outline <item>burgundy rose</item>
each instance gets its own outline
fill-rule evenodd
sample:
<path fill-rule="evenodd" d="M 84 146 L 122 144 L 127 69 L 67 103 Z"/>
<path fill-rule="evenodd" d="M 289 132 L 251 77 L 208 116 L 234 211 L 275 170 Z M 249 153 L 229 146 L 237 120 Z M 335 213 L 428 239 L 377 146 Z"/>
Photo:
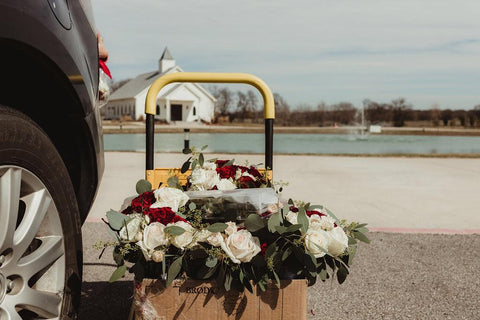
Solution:
<path fill-rule="evenodd" d="M 131 206 L 128 206 L 127 208 L 120 212 L 125 215 L 129 215 L 133 213 L 133 210 Z"/>
<path fill-rule="evenodd" d="M 152 223 L 153 222 L 159 222 L 165 225 L 170 224 L 168 223 L 173 223 L 180 220 L 185 221 L 185 220 L 178 216 L 172 211 L 170 207 L 162 207 L 160 208 L 150 208 L 144 211 L 144 215 L 148 215 L 150 218 Z"/>
<path fill-rule="evenodd" d="M 221 179 L 223 179 L 234 178 L 236 173 L 236 166 L 232 165 L 230 166 L 220 167 L 216 169 L 216 171 L 219 175 Z"/>
<path fill-rule="evenodd" d="M 243 189 L 244 188 L 251 188 L 256 186 L 255 181 L 252 177 L 248 176 L 243 176 L 238 179 L 238 187 Z"/>
<path fill-rule="evenodd" d="M 131 207 L 133 211 L 138 213 L 142 213 L 152 205 L 156 200 L 153 191 L 148 191 L 133 199 L 131 203 Z"/>
<path fill-rule="evenodd" d="M 216 160 L 215 163 L 217 166 L 218 167 L 222 167 L 230 160 Z"/>

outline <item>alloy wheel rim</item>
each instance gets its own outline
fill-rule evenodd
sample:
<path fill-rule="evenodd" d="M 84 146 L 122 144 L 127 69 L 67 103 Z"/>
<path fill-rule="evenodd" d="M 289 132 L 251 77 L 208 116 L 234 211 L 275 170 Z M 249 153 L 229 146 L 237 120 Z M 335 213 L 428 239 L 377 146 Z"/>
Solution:
<path fill-rule="evenodd" d="M 42 181 L 34 174 L 28 170 L 14 166 L 0 166 L 0 273 L 2 278 L 0 286 L 0 318 L 15 319 L 59 319 L 65 284 L 65 251 L 62 228 L 59 213 L 50 194 Z"/>

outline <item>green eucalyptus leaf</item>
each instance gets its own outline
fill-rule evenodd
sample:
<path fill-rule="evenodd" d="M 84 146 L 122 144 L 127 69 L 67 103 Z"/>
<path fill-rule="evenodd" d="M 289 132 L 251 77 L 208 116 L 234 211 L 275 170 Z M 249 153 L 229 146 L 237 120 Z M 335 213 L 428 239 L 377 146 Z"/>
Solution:
<path fill-rule="evenodd" d="M 282 261 L 284 261 L 291 255 L 292 251 L 290 248 L 286 248 L 288 249 L 285 249 L 282 255 Z"/>
<path fill-rule="evenodd" d="M 167 180 L 167 184 L 171 187 L 175 188 L 179 185 L 179 181 L 177 176 L 170 176 Z"/>
<path fill-rule="evenodd" d="M 170 286 L 170 285 L 177 276 L 180 273 L 183 261 L 182 257 L 180 257 L 173 261 L 173 262 L 168 270 L 167 275 L 166 285 L 167 287 Z"/>
<path fill-rule="evenodd" d="M 364 227 L 358 227 L 354 229 L 354 231 L 361 232 L 361 233 L 365 233 L 369 231 L 368 228 Z"/>
<path fill-rule="evenodd" d="M 268 224 L 268 230 L 273 233 L 276 232 L 276 227 L 281 225 L 282 218 L 280 213 L 275 213 L 273 214 L 272 214 L 268 220 L 267 226 Z"/>
<path fill-rule="evenodd" d="M 126 271 L 126 266 L 124 265 L 120 266 L 112 273 L 112 274 L 109 280 L 110 283 L 116 281 L 124 276 Z"/>
<path fill-rule="evenodd" d="M 172 225 L 164 228 L 164 232 L 174 236 L 178 236 L 182 235 L 185 231 L 186 230 L 178 226 Z"/>
<path fill-rule="evenodd" d="M 328 215 L 332 217 L 333 219 L 334 217 L 334 219 L 339 226 L 341 224 L 339 219 L 327 208 L 325 207 L 324 209 L 327 211 Z"/>
<path fill-rule="evenodd" d="M 231 159 L 225 163 L 224 164 L 222 167 L 224 167 L 228 166 L 233 165 L 235 160 L 233 159 Z"/>
<path fill-rule="evenodd" d="M 262 280 L 257 283 L 257 284 L 264 293 L 266 290 L 265 284 L 267 283 L 264 283 L 264 280 Z"/>
<path fill-rule="evenodd" d="M 278 286 L 282 286 L 281 285 L 280 279 L 277 273 L 273 270 L 272 272 L 274 276 L 276 281 L 277 281 Z"/>
<path fill-rule="evenodd" d="M 138 194 L 142 194 L 145 192 L 150 191 L 152 190 L 152 186 L 150 182 L 146 180 L 142 179 L 136 183 L 136 191 Z"/>
<path fill-rule="evenodd" d="M 283 226 L 275 226 L 275 230 L 280 234 L 282 234 L 286 232 L 287 228 Z"/>
<path fill-rule="evenodd" d="M 205 150 L 208 146 L 209 145 L 205 145 L 201 147 L 201 151 Z"/>
<path fill-rule="evenodd" d="M 192 160 L 191 164 L 191 168 L 192 170 L 195 169 L 196 165 L 197 167 L 198 162 L 195 158 L 194 160 Z"/>
<path fill-rule="evenodd" d="M 128 220 L 132 220 L 130 219 L 132 218 L 119 212 L 114 210 L 109 210 L 106 214 L 110 227 L 116 230 L 120 230 Z"/>
<path fill-rule="evenodd" d="M 224 287 L 226 291 L 230 291 L 233 278 L 231 274 L 229 273 L 231 272 L 227 272 L 225 276 L 225 278 Z"/>
<path fill-rule="evenodd" d="M 348 245 L 351 246 L 349 245 L 354 245 L 358 243 L 356 239 L 352 237 L 348 236 Z"/>
<path fill-rule="evenodd" d="M 289 232 L 293 232 L 297 231 L 301 229 L 302 225 L 298 224 L 293 224 L 295 225 L 292 225 L 286 228 L 285 232 L 287 233 Z"/>
<path fill-rule="evenodd" d="M 301 229 L 303 233 L 306 233 L 308 229 L 309 225 L 309 221 L 307 216 L 306 213 L 305 209 L 301 207 L 299 210 L 297 217 L 298 224 L 302 225 Z"/>
<path fill-rule="evenodd" d="M 369 244 L 370 242 L 370 241 L 367 236 L 366 237 L 363 233 L 355 231 L 354 230 L 353 234 L 356 239 L 365 243 Z"/>
<path fill-rule="evenodd" d="M 204 158 L 203 153 L 201 153 L 200 152 L 199 157 L 198 161 L 200 166 L 203 167 L 204 163 Z"/>
<path fill-rule="evenodd" d="M 259 215 L 254 213 L 255 214 L 250 214 L 245 221 L 244 224 L 247 230 L 251 232 L 255 232 L 265 227 L 265 220 L 260 217 Z"/>
<path fill-rule="evenodd" d="M 226 223 L 222 223 L 218 222 L 219 223 L 215 223 L 207 227 L 207 230 L 213 233 L 222 232 L 227 229 L 228 225 Z"/>

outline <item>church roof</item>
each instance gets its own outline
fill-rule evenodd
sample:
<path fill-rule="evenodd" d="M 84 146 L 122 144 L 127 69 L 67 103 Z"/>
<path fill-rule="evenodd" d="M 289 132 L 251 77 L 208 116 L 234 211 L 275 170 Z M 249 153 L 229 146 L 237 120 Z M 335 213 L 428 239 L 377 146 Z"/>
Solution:
<path fill-rule="evenodd" d="M 166 47 L 160 59 L 161 60 L 174 60 L 174 59 L 171 54 L 167 47 Z"/>
<path fill-rule="evenodd" d="M 168 73 L 175 72 L 181 72 L 183 71 L 180 67 L 176 66 L 169 69 L 162 73 L 157 70 L 139 75 L 135 78 L 129 81 L 119 88 L 111 95 L 109 99 L 110 101 L 117 100 L 128 99 L 132 99 L 146 88 L 152 85 L 155 80 L 164 75 Z M 197 83 L 192 83 L 197 87 L 205 94 L 214 101 L 216 100 L 209 92 Z M 174 86 L 175 89 L 179 86 Z"/>
<path fill-rule="evenodd" d="M 119 88 L 111 95 L 109 100 L 131 99 L 146 88 L 150 86 L 154 81 L 174 68 L 171 68 L 165 72 L 161 73 L 157 70 L 152 72 L 146 73 L 139 75 L 135 78 L 129 81 Z"/>

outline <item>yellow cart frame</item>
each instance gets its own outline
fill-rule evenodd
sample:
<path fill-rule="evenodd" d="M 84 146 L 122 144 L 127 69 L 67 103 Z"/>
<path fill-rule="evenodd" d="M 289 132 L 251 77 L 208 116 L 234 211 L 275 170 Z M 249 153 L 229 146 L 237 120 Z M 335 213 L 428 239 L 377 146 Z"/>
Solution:
<path fill-rule="evenodd" d="M 157 79 L 151 86 L 147 94 L 145 106 L 146 120 L 146 179 L 151 182 L 153 187 L 156 188 L 160 182 L 166 183 L 165 176 L 157 175 L 154 168 L 154 120 L 158 94 L 162 88 L 171 83 L 180 82 L 213 83 L 241 83 L 251 85 L 258 89 L 263 98 L 264 104 L 265 134 L 265 167 L 268 171 L 273 169 L 273 124 L 275 115 L 273 94 L 264 81 L 254 75 L 243 73 L 209 73 L 187 72 L 179 72 L 165 75 Z"/>

